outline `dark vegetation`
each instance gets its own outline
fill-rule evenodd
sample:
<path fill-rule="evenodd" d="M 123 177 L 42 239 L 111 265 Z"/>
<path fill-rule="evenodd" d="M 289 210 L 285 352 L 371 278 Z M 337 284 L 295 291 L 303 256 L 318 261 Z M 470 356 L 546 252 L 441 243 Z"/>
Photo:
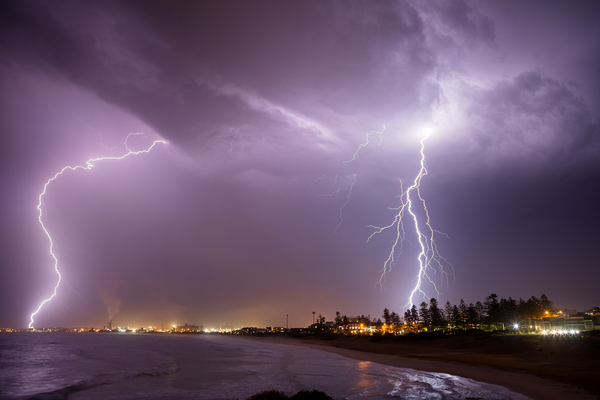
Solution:
<path fill-rule="evenodd" d="M 442 309 L 435 298 L 430 299 L 429 303 L 421 302 L 419 309 L 415 305 L 404 313 L 404 320 L 406 324 L 415 326 L 417 323 L 427 327 L 429 331 L 449 327 L 462 330 L 475 328 L 493 330 L 504 329 L 520 321 L 531 319 L 538 319 L 551 314 L 556 311 L 552 301 L 543 293 L 539 299 L 533 296 L 527 300 L 519 299 L 518 301 L 509 297 L 508 299 L 500 298 L 495 294 L 490 294 L 483 302 L 479 301 L 468 305 L 461 298 L 460 305 L 452 305 L 448 300 Z"/>
<path fill-rule="evenodd" d="M 493 331 L 511 329 L 515 323 L 532 319 L 537 319 L 554 314 L 556 310 L 552 302 L 544 293 L 538 298 L 534 296 L 526 300 L 521 300 L 499 298 L 496 294 L 491 294 L 483 301 L 467 304 L 462 299 L 458 305 L 452 305 L 448 300 L 442 308 L 436 298 L 432 298 L 427 302 L 423 301 L 418 308 L 414 305 L 404 313 L 403 318 L 397 313 L 384 308 L 382 318 L 371 321 L 368 317 L 348 318 L 336 313 L 335 326 L 343 326 L 351 322 L 356 322 L 367 325 L 374 325 L 386 332 L 397 332 L 403 328 L 411 332 L 430 332 L 440 330 L 469 330 L 473 329 Z"/>

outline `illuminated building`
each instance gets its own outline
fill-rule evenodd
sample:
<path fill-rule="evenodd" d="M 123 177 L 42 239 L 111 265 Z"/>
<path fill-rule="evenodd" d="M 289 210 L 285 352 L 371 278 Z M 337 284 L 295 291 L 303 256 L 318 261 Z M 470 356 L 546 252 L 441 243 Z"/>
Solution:
<path fill-rule="evenodd" d="M 186 323 L 182 326 L 177 326 L 174 330 L 174 331 L 179 332 L 201 332 L 205 329 L 204 328 L 203 326 L 193 325 L 189 325 Z"/>
<path fill-rule="evenodd" d="M 547 331 L 586 331 L 595 329 L 591 320 L 584 319 L 584 317 L 574 316 L 576 317 L 546 317 L 542 318 L 543 325 L 543 329 Z"/>

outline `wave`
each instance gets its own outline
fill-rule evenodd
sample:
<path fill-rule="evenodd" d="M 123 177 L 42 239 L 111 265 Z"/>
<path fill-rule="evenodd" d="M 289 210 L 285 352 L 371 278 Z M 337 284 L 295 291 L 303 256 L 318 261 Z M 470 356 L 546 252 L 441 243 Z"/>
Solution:
<path fill-rule="evenodd" d="M 23 400 L 61 400 L 66 399 L 71 394 L 91 389 L 100 386 L 113 384 L 123 380 L 147 376 L 160 376 L 173 374 L 179 371 L 179 366 L 175 361 L 171 361 L 149 369 L 138 371 L 125 371 L 108 374 L 103 374 L 89 380 L 85 380 L 51 391 L 26 396 L 21 398 Z"/>

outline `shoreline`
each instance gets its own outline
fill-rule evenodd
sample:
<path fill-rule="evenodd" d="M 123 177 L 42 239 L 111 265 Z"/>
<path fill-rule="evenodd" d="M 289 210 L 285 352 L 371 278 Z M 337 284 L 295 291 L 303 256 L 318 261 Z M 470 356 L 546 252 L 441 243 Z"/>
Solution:
<path fill-rule="evenodd" d="M 343 338 L 331 340 L 324 340 L 317 338 L 251 337 L 252 340 L 263 340 L 267 342 L 308 347 L 314 349 L 337 354 L 348 358 L 401 368 L 408 368 L 428 372 L 444 373 L 503 387 L 534 400 L 553 400 L 576 399 L 589 400 L 600 399 L 597 391 L 593 393 L 576 384 L 567 376 L 560 380 L 552 379 L 539 372 L 535 373 L 532 363 L 527 371 L 515 356 L 503 354 L 493 354 L 491 351 L 476 353 L 459 349 L 449 349 L 437 343 L 394 343 L 390 341 L 370 342 L 369 337 L 355 338 Z M 591 363 L 595 363 L 595 358 L 590 354 Z M 507 365 L 508 360 L 513 362 L 512 366 Z M 597 380 L 590 383 L 599 385 Z M 594 365 L 589 366 L 595 371 Z"/>

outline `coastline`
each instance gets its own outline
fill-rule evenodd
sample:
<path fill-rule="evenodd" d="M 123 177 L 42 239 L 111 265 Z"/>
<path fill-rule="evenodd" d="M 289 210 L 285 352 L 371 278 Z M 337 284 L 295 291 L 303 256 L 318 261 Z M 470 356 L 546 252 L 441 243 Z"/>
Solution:
<path fill-rule="evenodd" d="M 526 396 L 534 400 L 553 400 L 576 399 L 589 400 L 600 399 L 600 373 L 597 368 L 597 358 L 592 354 L 575 366 L 572 355 L 550 353 L 539 356 L 534 341 L 527 342 L 528 338 L 518 339 L 514 351 L 503 349 L 504 345 L 494 346 L 487 343 L 483 346 L 471 340 L 458 340 L 453 343 L 440 340 L 398 343 L 391 339 L 381 340 L 373 342 L 370 337 L 350 337 L 325 340 L 317 338 L 297 338 L 275 337 L 252 337 L 253 340 L 260 340 L 289 345 L 304 346 L 354 359 L 402 368 L 409 368 L 422 371 L 444 373 L 504 387 L 512 391 Z M 587 370 L 587 374 L 580 376 L 583 370 Z"/>

